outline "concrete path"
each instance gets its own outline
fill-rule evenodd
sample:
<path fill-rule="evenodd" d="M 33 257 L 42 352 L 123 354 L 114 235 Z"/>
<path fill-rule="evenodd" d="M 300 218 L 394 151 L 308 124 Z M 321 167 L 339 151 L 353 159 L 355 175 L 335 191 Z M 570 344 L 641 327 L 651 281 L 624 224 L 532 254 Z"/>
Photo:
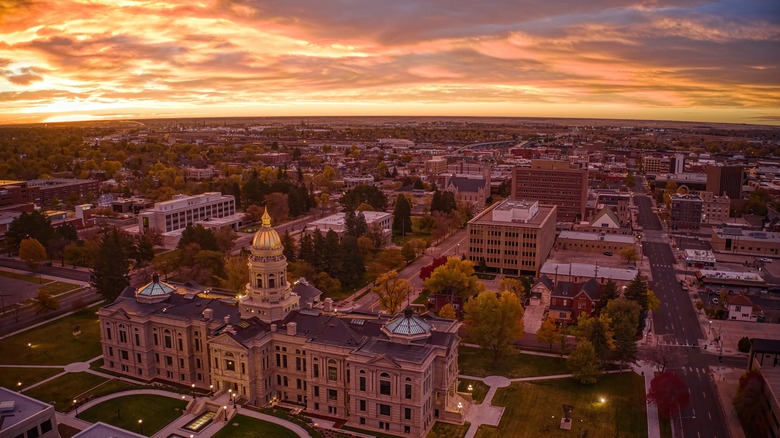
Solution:
<path fill-rule="evenodd" d="M 657 405 L 649 403 L 647 403 L 647 418 L 648 438 L 660 438 L 660 426 Z M 644 375 L 645 387 L 645 395 L 650 389 L 650 385 L 654 376 L 655 368 L 650 362 L 639 361 L 639 364 L 632 364 L 632 368 L 637 374 Z"/>
<path fill-rule="evenodd" d="M 497 389 L 509 386 L 512 382 L 505 377 L 499 376 L 489 376 L 480 380 L 491 387 L 482 403 L 471 406 L 466 416 L 466 421 L 471 423 L 467 432 L 464 438 L 473 438 L 481 425 L 498 426 L 503 415 L 505 408 L 494 406 L 491 403 Z"/>

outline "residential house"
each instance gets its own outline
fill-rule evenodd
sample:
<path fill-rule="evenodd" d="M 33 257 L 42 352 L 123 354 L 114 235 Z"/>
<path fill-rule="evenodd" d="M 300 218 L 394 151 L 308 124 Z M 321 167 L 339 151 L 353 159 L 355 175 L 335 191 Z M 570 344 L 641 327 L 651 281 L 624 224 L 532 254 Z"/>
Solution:
<path fill-rule="evenodd" d="M 745 295 L 740 294 L 736 295 L 729 295 L 726 299 L 726 304 L 728 311 L 728 320 L 745 321 L 749 321 L 756 322 L 761 313 L 761 309 L 758 305 L 754 305 L 750 298 Z"/>
<path fill-rule="evenodd" d="M 563 323 L 575 323 L 581 313 L 592 315 L 595 310 L 596 304 L 599 301 L 603 284 L 594 279 L 591 279 L 584 282 L 574 282 L 560 281 L 556 283 L 550 297 L 550 308 L 549 317 Z"/>

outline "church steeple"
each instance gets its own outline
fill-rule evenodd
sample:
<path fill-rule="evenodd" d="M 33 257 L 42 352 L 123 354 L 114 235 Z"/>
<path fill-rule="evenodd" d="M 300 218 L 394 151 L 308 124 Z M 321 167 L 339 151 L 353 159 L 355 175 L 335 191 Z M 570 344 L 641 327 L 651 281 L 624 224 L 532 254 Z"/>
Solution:
<path fill-rule="evenodd" d="M 287 279 L 287 260 L 283 253 L 283 248 L 279 235 L 271 226 L 271 218 L 266 209 L 262 217 L 262 226 L 256 233 L 253 239 L 248 262 L 249 272 L 249 280 L 246 290 L 246 294 L 241 300 L 240 307 L 242 315 L 249 316 L 256 316 L 266 322 L 281 320 L 291 311 L 299 307 L 299 297 L 291 291 L 291 287 Z"/>

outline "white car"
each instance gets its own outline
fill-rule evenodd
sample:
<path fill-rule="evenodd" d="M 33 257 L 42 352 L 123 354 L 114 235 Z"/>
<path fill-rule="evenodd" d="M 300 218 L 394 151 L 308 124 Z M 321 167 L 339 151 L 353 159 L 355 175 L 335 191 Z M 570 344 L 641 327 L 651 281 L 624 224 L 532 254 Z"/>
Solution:
<path fill-rule="evenodd" d="M 771 263 L 772 261 L 772 259 L 768 258 L 760 258 L 758 259 L 760 262 L 767 263 Z"/>

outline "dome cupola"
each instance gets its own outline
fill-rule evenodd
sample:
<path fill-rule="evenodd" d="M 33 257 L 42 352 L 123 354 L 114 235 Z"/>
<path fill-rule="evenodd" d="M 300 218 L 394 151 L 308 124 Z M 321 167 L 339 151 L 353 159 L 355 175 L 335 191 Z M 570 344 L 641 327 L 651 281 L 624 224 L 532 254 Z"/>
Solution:
<path fill-rule="evenodd" d="M 283 249 L 280 236 L 271 226 L 271 218 L 267 211 L 267 206 L 262 217 L 262 226 L 255 234 L 253 238 L 251 250 L 253 254 L 260 256 L 267 256 L 280 255 L 283 253 Z"/>

